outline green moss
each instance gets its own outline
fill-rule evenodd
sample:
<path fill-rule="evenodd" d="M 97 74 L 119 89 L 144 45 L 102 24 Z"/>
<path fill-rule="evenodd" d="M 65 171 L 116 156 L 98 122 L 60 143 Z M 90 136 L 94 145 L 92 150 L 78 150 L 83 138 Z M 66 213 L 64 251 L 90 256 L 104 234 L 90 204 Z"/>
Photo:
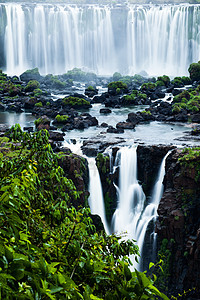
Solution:
<path fill-rule="evenodd" d="M 98 153 L 97 157 L 96 158 L 96 163 L 97 167 L 101 173 L 102 172 L 104 174 L 105 174 L 110 171 L 109 170 L 107 167 L 108 164 L 106 163 L 109 161 L 109 157 L 108 156 L 104 156 L 102 153 Z"/>
<path fill-rule="evenodd" d="M 49 123 L 49 119 L 47 118 L 48 119 L 44 118 L 41 118 L 41 117 L 37 119 L 34 121 L 35 126 L 38 127 L 38 125 L 42 124 L 46 124 Z"/>
<path fill-rule="evenodd" d="M 179 160 L 181 164 L 184 168 L 184 169 L 192 171 L 196 172 L 195 173 L 195 179 L 196 183 L 199 179 L 200 177 L 200 147 L 194 147 L 192 148 L 186 148 L 182 151 L 182 155 L 179 159 Z"/>
<path fill-rule="evenodd" d="M 152 91 L 155 90 L 156 86 L 156 84 L 151 82 L 147 82 L 149 83 L 143 83 L 141 87 L 142 92 L 144 90 Z"/>
<path fill-rule="evenodd" d="M 151 110 L 145 110 L 140 112 L 145 115 L 150 115 L 148 116 L 152 115 L 150 111 Z"/>
<path fill-rule="evenodd" d="M 165 83 L 163 81 L 159 80 L 157 81 L 156 81 L 155 85 L 156 83 L 156 87 L 159 86 L 165 86 Z"/>
<path fill-rule="evenodd" d="M 30 80 L 26 86 L 25 89 L 26 92 L 30 92 L 34 91 L 34 90 L 39 88 L 40 84 L 37 80 Z"/>
<path fill-rule="evenodd" d="M 38 101 L 35 105 L 35 107 L 43 107 L 43 105 L 41 101 L 39 103 Z"/>
<path fill-rule="evenodd" d="M 200 62 L 196 63 L 194 63 L 190 64 L 188 71 L 190 75 L 191 80 L 194 81 L 199 81 L 200 79 Z"/>
<path fill-rule="evenodd" d="M 41 89 L 37 88 L 35 90 L 34 88 L 33 94 L 34 92 L 34 97 L 40 97 L 43 93 Z"/>
<path fill-rule="evenodd" d="M 159 76 L 157 79 L 157 83 L 159 81 L 163 82 L 165 86 L 168 86 L 170 82 L 170 78 L 166 75 L 162 75 L 164 76 Z"/>
<path fill-rule="evenodd" d="M 128 86 L 127 88 L 127 84 L 121 81 L 115 81 L 108 84 L 108 89 L 116 89 L 114 90 L 118 89 L 123 90 L 127 90 Z"/>
<path fill-rule="evenodd" d="M 69 116 L 67 115 L 60 115 L 58 114 L 55 119 L 56 119 L 57 123 L 66 124 L 68 122 Z"/>
<path fill-rule="evenodd" d="M 186 109 L 186 110 L 194 112 L 198 112 L 200 109 L 200 98 L 199 91 L 196 89 L 189 92 L 190 91 L 184 91 L 178 95 L 174 97 L 173 103 L 174 102 L 172 111 L 175 113 L 179 113 L 182 109 Z"/>
<path fill-rule="evenodd" d="M 35 69 L 30 69 L 26 70 L 23 74 L 27 74 L 40 75 L 39 72 L 38 68 L 33 68 Z"/>
<path fill-rule="evenodd" d="M 91 91 L 95 91 L 95 88 L 94 87 L 90 85 L 90 86 L 87 87 L 86 90 Z"/>
<path fill-rule="evenodd" d="M 182 81 L 182 78 L 180 77 L 176 77 L 172 80 L 172 84 L 176 85 L 174 86 L 177 87 L 182 87 L 184 85 Z"/>
<path fill-rule="evenodd" d="M 45 76 L 45 81 L 54 88 L 59 89 L 64 89 L 66 86 L 66 82 L 64 82 L 58 79 L 58 76 L 55 76 L 51 74 L 49 74 Z"/>
<path fill-rule="evenodd" d="M 68 106 L 74 108 L 87 108 L 91 107 L 91 106 L 90 102 L 82 98 L 74 97 L 70 96 L 68 97 L 67 97 L 62 100 L 62 104 L 65 106 Z"/>

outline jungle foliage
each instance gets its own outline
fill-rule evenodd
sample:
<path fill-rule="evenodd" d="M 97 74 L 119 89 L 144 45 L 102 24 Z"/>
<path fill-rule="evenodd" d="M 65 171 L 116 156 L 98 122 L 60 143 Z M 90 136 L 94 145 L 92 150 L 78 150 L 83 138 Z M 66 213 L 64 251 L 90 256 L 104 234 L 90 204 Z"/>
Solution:
<path fill-rule="evenodd" d="M 124 241 L 114 235 L 108 236 L 101 232 L 97 232 L 90 217 L 88 208 L 81 208 L 77 210 L 70 204 L 72 199 L 78 199 L 79 195 L 72 181 L 65 177 L 62 168 L 58 166 L 57 157 L 53 152 L 48 142 L 48 131 L 41 131 L 30 134 L 22 132 L 18 124 L 10 130 L 7 137 L 0 138 L 0 269 L 0 299 L 52 299 L 97 299 L 158 299 L 169 299 L 154 286 L 155 276 L 147 277 L 146 273 L 137 271 L 131 272 L 129 254 L 137 257 L 138 249 L 131 240 Z"/>

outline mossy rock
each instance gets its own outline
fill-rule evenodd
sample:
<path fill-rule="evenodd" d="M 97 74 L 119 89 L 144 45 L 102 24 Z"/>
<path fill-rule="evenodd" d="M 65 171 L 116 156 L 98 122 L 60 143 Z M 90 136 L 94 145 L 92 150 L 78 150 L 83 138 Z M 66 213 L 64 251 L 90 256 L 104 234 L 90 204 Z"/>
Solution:
<path fill-rule="evenodd" d="M 40 87 L 40 83 L 36 80 L 30 80 L 26 86 L 25 88 L 25 92 L 33 92 L 34 90 L 39 88 Z"/>
<path fill-rule="evenodd" d="M 70 96 L 69 97 L 65 97 L 62 101 L 62 103 L 63 105 L 68 107 L 71 108 L 80 108 L 78 109 L 87 108 L 85 109 L 92 107 L 92 106 L 89 101 L 85 100 L 86 99 Z"/>
<path fill-rule="evenodd" d="M 34 121 L 36 127 L 37 129 L 39 125 L 48 125 L 49 127 L 50 123 L 50 119 L 46 116 L 45 115 L 39 118 Z"/>
<path fill-rule="evenodd" d="M 194 81 L 199 81 L 200 79 L 200 62 L 196 63 L 194 63 L 190 64 L 188 71 L 190 75 L 191 80 Z"/>
<path fill-rule="evenodd" d="M 157 83 L 159 81 L 163 82 L 166 87 L 170 84 L 170 80 L 169 76 L 165 75 L 161 76 L 160 75 L 157 79 Z"/>
<path fill-rule="evenodd" d="M 68 121 L 69 117 L 68 115 L 60 115 L 58 114 L 55 118 L 55 122 L 59 124 L 66 124 L 69 120 Z"/>
<path fill-rule="evenodd" d="M 26 81 L 27 82 L 31 80 L 35 80 L 39 81 L 43 78 L 42 77 L 39 72 L 38 68 L 34 68 L 34 69 L 27 70 L 23 73 L 20 75 L 20 79 L 23 81 Z"/>
<path fill-rule="evenodd" d="M 152 82 L 147 82 L 149 83 L 143 83 L 141 87 L 141 91 L 148 91 L 152 92 L 155 91 L 156 85 L 156 84 Z"/>

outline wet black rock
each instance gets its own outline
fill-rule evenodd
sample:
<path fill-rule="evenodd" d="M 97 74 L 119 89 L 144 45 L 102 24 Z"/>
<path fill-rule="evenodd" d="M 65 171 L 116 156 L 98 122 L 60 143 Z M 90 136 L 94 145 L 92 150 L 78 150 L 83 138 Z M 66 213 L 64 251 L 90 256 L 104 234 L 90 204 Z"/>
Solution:
<path fill-rule="evenodd" d="M 112 112 L 109 108 L 102 108 L 101 110 L 100 108 L 100 113 L 103 114 L 108 114 Z"/>
<path fill-rule="evenodd" d="M 107 133 L 115 133 L 116 134 L 120 133 L 124 133 L 124 129 L 122 128 L 114 128 L 113 126 L 109 126 L 107 130 Z"/>
<path fill-rule="evenodd" d="M 130 122 L 120 122 L 116 124 L 116 128 L 119 129 L 126 129 L 124 130 L 129 129 L 134 129 L 135 128 L 135 124 Z"/>

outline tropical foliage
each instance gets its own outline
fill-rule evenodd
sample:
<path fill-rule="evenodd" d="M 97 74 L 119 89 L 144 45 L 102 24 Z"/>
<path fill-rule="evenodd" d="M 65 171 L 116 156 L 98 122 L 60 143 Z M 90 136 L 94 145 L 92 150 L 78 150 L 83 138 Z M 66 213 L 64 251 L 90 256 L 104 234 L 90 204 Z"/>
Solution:
<path fill-rule="evenodd" d="M 48 142 L 48 131 L 41 131 L 31 134 L 22 132 L 18 124 L 10 130 L 8 137 L 0 138 L 0 269 L 0 299 L 96 299 L 155 299 L 159 298 L 168 299 L 154 287 L 155 276 L 151 278 L 137 271 L 131 272 L 129 255 L 138 255 L 138 249 L 131 240 L 124 241 L 114 235 L 110 236 L 97 232 L 92 222 L 88 208 L 81 208 L 77 210 L 70 204 L 72 199 L 78 199 L 79 196 L 72 181 L 66 178 L 62 169 L 58 166 L 57 157 L 53 152 Z"/>

